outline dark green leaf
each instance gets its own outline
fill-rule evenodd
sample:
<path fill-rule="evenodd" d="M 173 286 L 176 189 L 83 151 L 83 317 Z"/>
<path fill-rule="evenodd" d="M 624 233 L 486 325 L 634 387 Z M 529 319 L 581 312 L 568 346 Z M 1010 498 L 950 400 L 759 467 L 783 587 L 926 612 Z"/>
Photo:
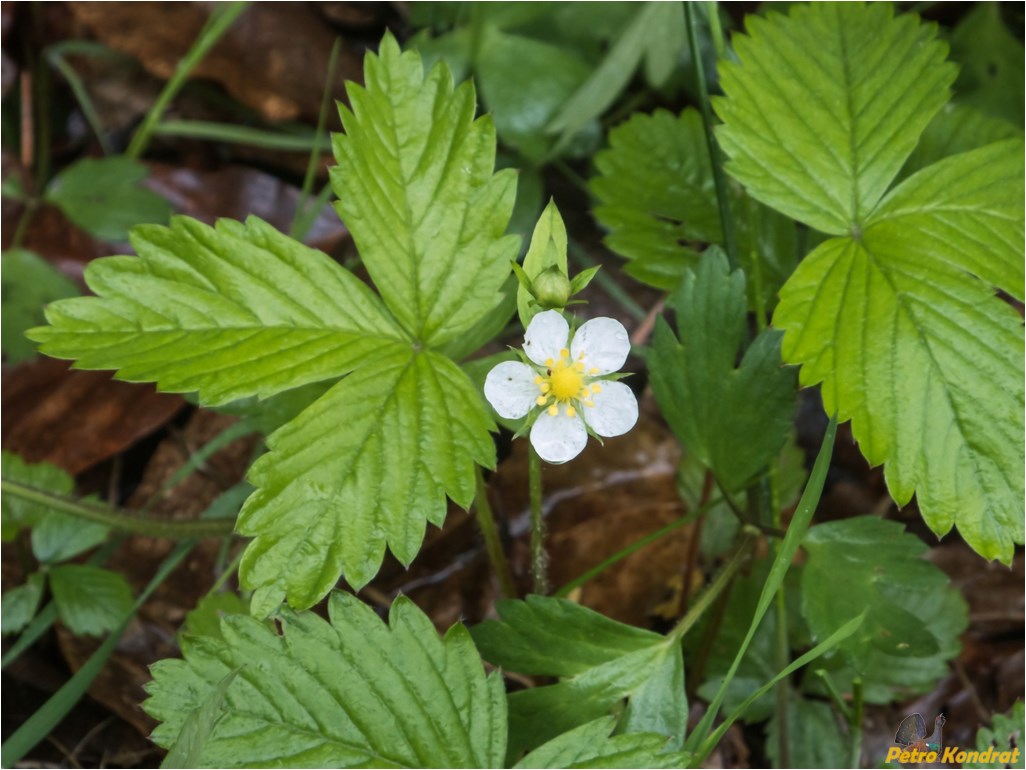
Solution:
<path fill-rule="evenodd" d="M 845 743 L 836 714 L 827 702 L 815 701 L 793 695 L 788 699 L 786 718 L 789 768 L 817 768 L 832 767 L 841 764 Z M 769 722 L 766 744 L 766 754 L 771 759 L 773 767 L 782 767 L 780 748 L 780 731 L 781 721 L 778 714 L 774 713 Z"/>
<path fill-rule="evenodd" d="M 789 435 L 794 405 L 794 372 L 782 368 L 779 351 L 780 335 L 774 331 L 762 332 L 748 348 L 736 369 L 737 354 L 747 334 L 745 275 L 739 271 L 730 272 L 725 257 L 718 248 L 709 248 L 695 272 L 689 271 L 669 304 L 676 310 L 680 342 L 663 319 L 658 320 L 648 361 L 653 389 L 663 415 L 683 444 L 712 470 L 728 491 L 737 491 L 774 460 Z"/>
<path fill-rule="evenodd" d="M 70 494 L 74 487 L 74 481 L 72 477 L 56 466 L 46 463 L 27 464 L 18 454 L 4 450 L 0 456 L 0 474 L 3 478 L 45 491 L 58 494 Z M 0 499 L 0 508 L 2 508 L 4 541 L 11 540 L 20 527 L 34 527 L 46 518 L 51 512 L 47 506 L 12 495 L 3 495 Z"/>
<path fill-rule="evenodd" d="M 225 676 L 210 693 L 202 705 L 187 716 L 178 737 L 161 764 L 161 768 L 199 768 L 204 766 L 201 759 L 205 745 L 224 713 L 223 707 L 226 692 L 238 674 L 240 669 L 236 669 Z"/>
<path fill-rule="evenodd" d="M 121 574 L 93 566 L 69 564 L 55 567 L 50 571 L 50 585 L 61 622 L 73 633 L 87 635 L 100 635 L 117 627 L 131 610 L 133 603 L 131 591 L 125 579 Z"/>
<path fill-rule="evenodd" d="M 948 157 L 979 148 L 995 142 L 1021 135 L 1022 131 L 1013 124 L 1001 118 L 991 116 L 971 106 L 949 103 L 937 114 L 924 131 L 918 145 L 906 162 L 898 179 L 903 179 L 911 174 Z"/>
<path fill-rule="evenodd" d="M 24 584 L 15 588 L 5 591 L 0 602 L 0 635 L 5 636 L 17 633 L 26 627 L 36 614 L 42 595 L 45 583 L 45 579 L 43 573 L 32 573 Z"/>
<path fill-rule="evenodd" d="M 610 735 L 616 720 L 608 717 L 587 723 L 555 738 L 531 752 L 515 765 L 515 769 L 544 768 L 670 768 L 684 767 L 689 755 L 667 750 L 667 739 L 663 736 L 651 733 Z"/>
<path fill-rule="evenodd" d="M 997 752 L 998 756 L 984 762 L 982 755 L 975 760 L 970 760 L 963 764 L 963 768 L 1026 768 L 1026 754 L 1023 750 L 1023 737 L 1026 733 L 1026 716 L 1022 699 L 1016 701 L 1008 714 L 995 714 L 991 726 L 979 730 L 976 737 L 976 749 L 981 752 Z M 1006 756 L 1000 756 L 1003 752 Z"/>
<path fill-rule="evenodd" d="M 1004 118 L 1022 128 L 1024 119 L 1024 45 L 1007 27 L 1001 17 L 1001 2 L 982 2 L 971 5 L 971 12 L 958 24 L 951 37 L 951 57 L 962 66 L 954 86 L 959 101 L 972 105 L 992 115 Z"/>
<path fill-rule="evenodd" d="M 51 182 L 45 194 L 45 199 L 61 208 L 71 221 L 98 238 L 110 241 L 124 241 L 131 227 L 141 224 L 165 224 L 171 216 L 171 206 L 165 198 L 139 185 L 148 175 L 147 167 L 126 157 L 108 157 L 100 159 L 87 158 L 76 162 L 59 173 Z"/>
<path fill-rule="evenodd" d="M 34 357 L 37 348 L 23 333 L 44 321 L 43 307 L 48 303 L 63 298 L 79 295 L 77 286 L 56 269 L 33 252 L 18 249 L 4 252 L 2 258 L 2 307 L 0 311 L 0 344 L 6 364 L 12 364 Z"/>
<path fill-rule="evenodd" d="M 221 619 L 224 614 L 246 614 L 248 608 L 246 603 L 235 593 L 221 592 L 205 596 L 199 601 L 194 609 L 187 613 L 180 633 L 195 636 L 203 636 L 215 638 L 221 638 Z"/>

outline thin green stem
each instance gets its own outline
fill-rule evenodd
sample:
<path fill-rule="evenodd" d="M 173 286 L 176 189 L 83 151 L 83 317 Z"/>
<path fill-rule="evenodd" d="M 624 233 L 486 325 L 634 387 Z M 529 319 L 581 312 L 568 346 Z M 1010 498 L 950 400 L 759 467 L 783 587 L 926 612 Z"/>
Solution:
<path fill-rule="evenodd" d="M 473 507 L 476 519 L 486 545 L 486 550 L 492 569 L 498 580 L 501 594 L 504 598 L 515 598 L 517 593 L 510 568 L 503 549 L 496 524 L 493 510 L 488 499 L 487 488 L 480 465 L 475 467 L 477 489 Z"/>
<path fill-rule="evenodd" d="M 248 6 L 248 2 L 233 2 L 228 4 L 216 6 L 192 47 L 179 63 L 174 74 L 166 84 L 134 135 L 126 152 L 127 157 L 137 160 L 142 156 L 155 129 L 169 105 L 184 85 L 189 75 L 228 30 Z"/>
<path fill-rule="evenodd" d="M 18 221 L 11 243 L 11 249 L 16 249 L 21 247 L 27 234 L 29 226 L 38 208 L 39 204 L 38 199 L 34 198 L 28 198 L 25 202 L 25 207 Z"/>
<path fill-rule="evenodd" d="M 541 460 L 534 448 L 529 443 L 529 490 L 531 521 L 531 565 L 534 593 L 541 595 L 547 595 L 549 591 L 549 585 L 547 573 L 547 563 L 548 559 L 545 547 L 545 528 L 542 493 L 541 476 Z"/>
<path fill-rule="evenodd" d="M 204 519 L 184 521 L 170 520 L 136 514 L 120 509 L 94 504 L 88 504 L 9 480 L 1 480 L 0 491 L 83 519 L 104 525 L 123 532 L 172 539 L 197 538 L 223 536 L 230 534 L 234 526 L 234 521 L 229 519 Z"/>
<path fill-rule="evenodd" d="M 693 53 L 700 106 L 707 147 L 712 167 L 717 200 L 724 237 L 725 248 L 731 269 L 737 269 L 739 265 L 734 224 L 729 203 L 727 183 L 722 166 L 722 157 L 713 134 L 713 120 L 706 78 L 698 40 L 698 27 L 695 13 L 690 2 L 685 2 L 684 6 L 687 22 L 689 43 Z"/>
<path fill-rule="evenodd" d="M 167 120 L 156 127 L 153 132 L 157 135 L 213 141 L 287 151 L 308 152 L 316 146 L 322 150 L 329 148 L 328 137 L 319 137 L 311 133 L 287 133 L 257 128 L 208 121 L 188 120 Z"/>
<path fill-rule="evenodd" d="M 108 140 L 101 120 L 86 89 L 74 69 L 63 56 L 60 50 L 53 47 L 49 47 L 43 52 L 49 62 L 63 77 L 68 84 L 87 122 L 94 133 L 100 145 L 104 155 L 111 155 L 113 151 Z"/>
<path fill-rule="evenodd" d="M 851 710 L 850 727 L 850 738 L 851 744 L 850 765 L 853 769 L 861 767 L 863 711 L 863 682 L 861 677 L 855 677 L 853 684 L 853 706 Z"/>
<path fill-rule="evenodd" d="M 553 595 L 557 597 L 565 597 L 573 591 L 596 577 L 607 569 L 645 547 L 659 540 L 705 513 L 715 505 L 723 501 L 717 498 L 676 519 L 663 527 L 640 538 L 565 584 L 556 591 Z"/>
<path fill-rule="evenodd" d="M 320 145 L 318 142 L 311 150 L 299 198 L 290 228 L 291 237 L 296 237 L 297 225 L 302 219 L 311 194 L 316 177 L 321 154 Z M 336 75 L 337 64 L 342 42 L 340 38 L 336 38 L 331 50 L 325 84 L 322 94 L 322 98 L 315 135 L 319 138 L 325 134 L 328 110 L 331 104 L 331 97 Z"/>
<path fill-rule="evenodd" d="M 837 689 L 834 683 L 830 678 L 826 670 L 822 669 L 816 669 L 813 673 L 820 679 L 835 706 L 849 724 L 852 718 L 852 712 L 851 708 L 845 700 L 843 696 Z"/>
<path fill-rule="evenodd" d="M 718 2 L 711 2 L 705 6 L 711 35 L 718 60 L 722 60 L 726 58 L 727 54 L 726 41 L 719 14 Z M 697 57 L 700 53 L 693 50 L 692 55 Z"/>
<path fill-rule="evenodd" d="M 679 640 L 690 630 L 717 598 L 730 584 L 738 570 L 746 563 L 757 539 L 753 532 L 747 532 L 745 537 L 726 566 L 695 602 L 684 616 L 670 632 L 667 637 Z"/>
<path fill-rule="evenodd" d="M 232 575 L 237 571 L 245 552 L 245 549 L 240 549 L 230 562 L 221 573 L 208 591 L 206 596 L 212 595 L 218 592 Z"/>

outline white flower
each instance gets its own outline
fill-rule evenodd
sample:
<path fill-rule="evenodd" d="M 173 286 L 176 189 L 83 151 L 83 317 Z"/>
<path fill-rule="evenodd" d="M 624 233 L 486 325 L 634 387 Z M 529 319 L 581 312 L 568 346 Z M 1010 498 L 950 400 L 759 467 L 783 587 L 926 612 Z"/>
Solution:
<path fill-rule="evenodd" d="M 586 445 L 589 430 L 602 438 L 623 435 L 634 426 L 638 417 L 638 405 L 633 393 L 626 384 L 606 378 L 624 364 L 631 347 L 627 333 L 619 322 L 610 318 L 595 318 L 584 323 L 570 340 L 569 324 L 558 311 L 550 310 L 535 315 L 525 333 L 524 352 L 533 365 L 513 361 L 500 363 L 489 372 L 484 387 L 485 396 L 501 417 L 517 420 L 538 409 L 530 435 L 531 442 L 540 457 L 550 463 L 563 463 L 577 456 Z"/>

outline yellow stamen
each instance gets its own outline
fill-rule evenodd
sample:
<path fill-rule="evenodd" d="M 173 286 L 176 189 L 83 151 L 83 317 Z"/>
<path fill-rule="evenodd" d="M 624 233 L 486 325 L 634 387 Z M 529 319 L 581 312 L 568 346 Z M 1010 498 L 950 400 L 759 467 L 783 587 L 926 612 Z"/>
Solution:
<path fill-rule="evenodd" d="M 536 404 L 540 406 L 542 406 L 547 402 L 547 398 L 544 396 L 539 396 L 536 400 Z"/>
<path fill-rule="evenodd" d="M 549 407 L 547 411 L 550 416 L 556 416 L 558 413 L 558 406 L 554 404 Z"/>
<path fill-rule="evenodd" d="M 596 394 L 602 392 L 602 388 L 598 383 L 594 383 L 596 384 L 591 385 L 591 391 Z"/>
<path fill-rule="evenodd" d="M 566 416 L 571 418 L 575 416 L 576 415 L 576 411 L 574 407 L 570 406 L 569 405 L 566 409 Z"/>
<path fill-rule="evenodd" d="M 578 395 L 578 399 L 585 399 L 589 398 L 590 394 L 590 390 L 586 387 L 582 389 Z"/>
<path fill-rule="evenodd" d="M 539 386 L 542 393 L 548 393 L 550 389 L 550 384 L 547 382 L 542 382 Z"/>
<path fill-rule="evenodd" d="M 595 367 L 593 367 L 589 369 L 589 374 L 593 376 L 599 374 L 600 370 Z"/>
<path fill-rule="evenodd" d="M 534 378 L 534 380 L 535 384 L 539 384 L 539 385 L 545 380 L 539 375 Z"/>
<path fill-rule="evenodd" d="M 570 357 L 570 353 L 568 349 L 564 348 L 560 350 L 560 358 L 563 359 L 568 358 Z"/>
<path fill-rule="evenodd" d="M 583 402 L 585 406 L 590 408 L 594 407 L 594 402 L 590 400 L 587 400 Z"/>

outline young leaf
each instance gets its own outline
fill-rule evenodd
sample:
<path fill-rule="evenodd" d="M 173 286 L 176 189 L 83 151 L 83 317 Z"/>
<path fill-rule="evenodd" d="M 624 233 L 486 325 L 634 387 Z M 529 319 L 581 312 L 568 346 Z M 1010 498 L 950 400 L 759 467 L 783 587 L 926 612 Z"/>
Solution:
<path fill-rule="evenodd" d="M 516 770 L 534 768 L 672 768 L 685 766 L 690 755 L 667 750 L 667 739 L 663 736 L 650 733 L 636 733 L 617 735 L 610 735 L 615 724 L 615 718 L 606 717 L 582 725 L 551 740 L 528 754 L 514 766 Z"/>
<path fill-rule="evenodd" d="M 847 659 L 860 671 L 869 671 L 867 657 L 871 647 L 889 656 L 921 658 L 935 655 L 951 629 L 957 626 L 957 612 L 935 628 L 927 626 L 922 618 L 944 601 L 949 588 L 949 579 L 937 566 L 921 558 L 928 548 L 921 540 L 905 532 L 899 523 L 862 515 L 855 518 L 821 524 L 810 529 L 803 542 L 808 558 L 802 577 L 802 611 L 814 639 L 823 640 L 856 613 L 865 610 L 866 617 L 862 627 L 841 645 Z"/>
<path fill-rule="evenodd" d="M 37 347 L 24 336 L 24 332 L 44 321 L 43 309 L 46 304 L 59 299 L 78 295 L 79 291 L 76 285 L 48 263 L 31 251 L 17 249 L 4 252 L 2 256 L 2 303 L 0 307 L 0 344 L 6 364 L 12 364 L 34 357 Z"/>
<path fill-rule="evenodd" d="M 560 683 L 516 692 L 509 695 L 510 721 L 510 757 L 516 757 L 523 749 L 531 749 L 571 729 L 614 712 L 625 698 L 629 700 L 619 728 L 626 732 L 660 733 L 669 748 L 681 748 L 687 717 L 683 664 L 679 642 L 652 632 L 621 624 L 570 601 L 533 595 L 522 601 L 501 601 L 496 605 L 500 621 L 486 621 L 471 631 L 483 657 L 497 665 L 520 673 L 561 677 Z"/>
<path fill-rule="evenodd" d="M 534 229 L 530 245 L 523 263 L 523 272 L 531 282 L 547 269 L 555 267 L 566 277 L 568 271 L 567 258 L 567 235 L 565 225 L 554 200 L 550 200 L 540 216 Z M 517 308 L 522 325 L 526 328 L 535 314 L 545 309 L 532 302 L 533 297 L 527 288 L 520 283 L 517 290 Z"/>
<path fill-rule="evenodd" d="M 167 222 L 171 214 L 171 205 L 160 195 L 139 185 L 149 173 L 144 165 L 125 157 L 117 156 L 99 159 L 85 158 L 66 168 L 53 179 L 45 193 L 45 199 L 59 207 L 71 221 L 98 238 L 110 241 L 123 241 L 131 227 L 145 223 L 163 224 Z"/>
<path fill-rule="evenodd" d="M 352 371 L 368 354 L 405 337 L 368 287 L 321 252 L 303 246 L 253 216 L 244 224 L 222 219 L 214 229 L 189 218 L 176 217 L 169 228 L 147 226 L 134 229 L 131 241 L 140 257 L 111 257 L 90 262 L 84 277 L 96 296 L 54 302 L 47 310 L 48 327 L 35 328 L 30 334 L 48 356 L 77 359 L 79 369 L 118 369 L 121 380 L 156 381 L 163 390 L 178 392 L 198 391 L 203 405 L 218 405 L 249 396 L 266 396 Z"/>
<path fill-rule="evenodd" d="M 171 747 L 179 737 L 189 714 L 201 706 L 229 672 L 240 669 L 224 694 L 223 715 L 202 746 L 200 761 L 205 767 L 246 767 L 272 765 L 359 767 L 498 767 L 505 755 L 506 710 L 501 674 L 486 676 L 466 628 L 455 624 L 441 640 L 429 619 L 403 596 L 393 602 L 388 626 L 373 611 L 350 594 L 334 593 L 329 602 L 330 623 L 311 613 L 282 612 L 283 635 L 248 615 L 226 616 L 222 621 L 222 638 L 197 637 L 183 639 L 183 660 L 164 660 L 154 665 L 144 709 L 161 723 L 152 735 L 158 746 Z"/>
<path fill-rule="evenodd" d="M 132 608 L 133 602 L 131 591 L 125 579 L 121 574 L 93 566 L 68 564 L 55 567 L 50 572 L 50 584 L 60 620 L 75 634 L 100 635 L 117 627 Z"/>
<path fill-rule="evenodd" d="M 725 255 L 717 248 L 709 248 L 695 272 L 688 271 L 670 304 L 676 311 L 680 343 L 664 320 L 657 321 L 649 363 L 652 387 L 664 416 L 682 443 L 709 467 L 728 491 L 738 491 L 761 470 L 775 460 L 789 433 L 794 405 L 794 373 L 781 367 L 779 332 L 765 331 L 749 346 L 738 368 L 734 368 L 737 354 L 747 332 L 745 277 L 741 271 L 730 272 Z"/>
<path fill-rule="evenodd" d="M 978 751 L 983 752 L 989 750 L 1000 752 L 1018 751 L 1018 757 L 1014 764 L 997 760 L 989 762 L 966 762 L 962 767 L 969 768 L 1003 768 L 1010 767 L 1023 768 L 1026 763 L 1026 757 L 1022 749 L 1022 742 L 1026 718 L 1022 699 L 1016 700 L 1008 714 L 995 714 L 990 728 L 982 727 L 977 732 L 975 744 Z"/>
<path fill-rule="evenodd" d="M 518 238 L 504 235 L 515 201 L 516 175 L 512 169 L 493 174 L 495 159 L 495 130 L 490 115 L 475 119 L 476 96 L 470 80 L 454 89 L 451 73 L 441 61 L 425 77 L 418 53 L 401 53 L 395 38 L 386 33 L 377 56 L 369 53 L 365 61 L 365 86 L 347 85 L 352 109 L 340 107 L 345 133 L 333 137 L 337 166 L 331 170 L 332 185 L 339 199 L 336 205 L 384 302 L 406 332 L 417 342 L 438 346 L 459 335 L 500 302 L 500 289 L 509 273 L 509 261 L 517 256 Z"/>
<path fill-rule="evenodd" d="M 309 607 L 321 599 L 344 573 L 351 587 L 361 588 L 377 573 L 387 543 L 400 562 L 409 565 L 421 545 L 427 520 L 440 526 L 446 514 L 445 494 L 466 509 L 475 494 L 474 462 L 491 467 L 495 463 L 494 444 L 488 432 L 493 426 L 480 396 L 472 387 L 469 379 L 448 359 L 426 350 L 411 356 L 409 350 L 394 346 L 380 349 L 361 369 L 340 381 L 319 400 L 267 439 L 270 450 L 251 467 L 249 477 L 258 490 L 248 499 L 238 518 L 237 531 L 254 537 L 239 568 L 244 586 L 258 590 L 253 612 L 264 616 L 286 595 L 293 606 Z"/>
<path fill-rule="evenodd" d="M 748 34 L 732 38 L 739 62 L 723 61 L 719 67 L 720 83 L 727 97 L 714 100 L 714 107 L 724 122 L 716 136 L 731 159 L 726 167 L 757 199 L 825 233 L 842 234 L 862 225 L 914 147 L 923 128 L 946 101 L 957 69 L 944 61 L 945 45 L 936 40 L 936 25 L 922 25 L 914 15 L 895 16 L 887 4 L 817 3 L 795 6 L 789 16 L 747 17 Z"/>
<path fill-rule="evenodd" d="M 6 636 L 20 632 L 36 615 L 43 592 L 45 581 L 44 575 L 38 572 L 29 576 L 24 584 L 4 592 L 0 604 L 0 635 Z"/>

